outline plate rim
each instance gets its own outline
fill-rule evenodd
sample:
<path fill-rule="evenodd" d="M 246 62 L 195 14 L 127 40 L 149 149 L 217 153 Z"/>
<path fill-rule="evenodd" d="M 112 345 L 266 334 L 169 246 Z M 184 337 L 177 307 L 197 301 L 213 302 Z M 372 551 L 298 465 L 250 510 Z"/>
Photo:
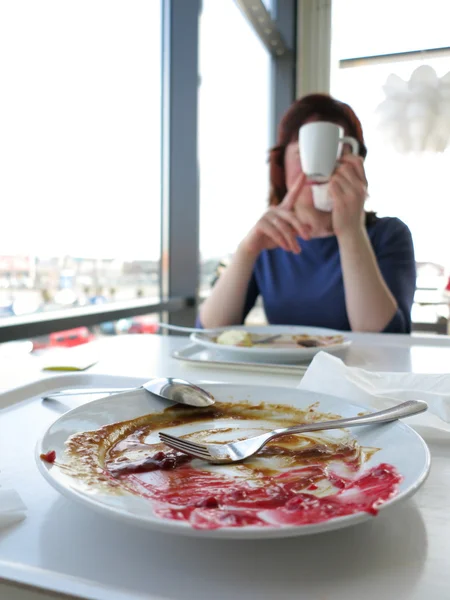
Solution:
<path fill-rule="evenodd" d="M 37 441 L 35 447 L 35 459 L 39 471 L 49 484 L 66 498 L 93 509 L 97 513 L 104 516 L 117 518 L 119 521 L 161 532 L 190 537 L 209 539 L 240 539 L 244 540 L 295 537 L 324 533 L 351 526 L 370 520 L 374 516 L 365 512 L 348 515 L 309 525 L 269 527 L 250 526 L 243 528 L 224 528 L 209 530 L 195 529 L 187 523 L 158 518 L 148 518 L 142 515 L 137 515 L 119 508 L 102 503 L 72 487 L 64 484 L 51 475 L 51 464 L 47 464 L 40 458 L 40 454 L 45 451 L 42 445 L 50 429 L 69 415 L 82 410 L 85 406 L 101 402 L 105 397 L 85 402 L 63 414 L 50 424 Z M 410 487 L 383 503 L 378 509 L 379 513 L 392 506 L 413 496 L 425 482 L 429 475 L 431 466 L 431 456 L 429 448 L 422 436 L 404 421 L 399 419 L 390 423 L 411 433 L 424 453 L 424 470 Z M 238 384 L 222 382 L 207 382 L 205 386 L 228 388 L 233 387 L 252 389 L 262 387 L 267 390 L 292 390 L 329 398 L 345 403 L 352 408 L 373 411 L 373 407 L 347 401 L 334 395 L 280 386 L 259 386 L 251 384 Z"/>

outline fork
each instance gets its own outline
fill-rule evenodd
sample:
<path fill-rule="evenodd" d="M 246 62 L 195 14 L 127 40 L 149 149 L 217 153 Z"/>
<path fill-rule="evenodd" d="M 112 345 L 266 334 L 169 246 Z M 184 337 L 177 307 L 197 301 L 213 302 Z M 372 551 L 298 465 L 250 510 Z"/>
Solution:
<path fill-rule="evenodd" d="M 385 423 L 426 411 L 428 407 L 426 402 L 412 400 L 400 404 L 395 407 L 361 416 L 318 422 L 309 423 L 285 428 L 275 429 L 269 432 L 240 441 L 222 444 L 218 443 L 208 444 L 200 444 L 162 432 L 159 433 L 160 440 L 173 449 L 214 464 L 222 464 L 238 462 L 250 457 L 256 453 L 271 440 L 288 434 L 309 432 L 380 423 Z"/>
<path fill-rule="evenodd" d="M 159 328 L 164 329 L 182 332 L 189 333 L 209 334 L 216 335 L 223 333 L 224 329 L 205 329 L 193 327 L 187 327 L 158 322 L 157 324 Z M 269 343 L 280 337 L 283 334 L 273 334 L 255 342 L 255 344 L 264 344 Z M 232 329 L 231 325 L 228 329 Z"/>

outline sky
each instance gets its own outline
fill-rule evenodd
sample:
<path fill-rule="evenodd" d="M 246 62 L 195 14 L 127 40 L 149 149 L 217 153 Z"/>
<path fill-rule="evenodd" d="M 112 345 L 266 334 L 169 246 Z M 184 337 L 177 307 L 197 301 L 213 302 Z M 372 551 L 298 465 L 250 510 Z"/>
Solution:
<path fill-rule="evenodd" d="M 0 96 L 0 191 L 5 219 L 0 234 L 0 254 L 70 255 L 145 259 L 158 259 L 160 251 L 161 15 L 160 0 L 16 0 L 0 3 L 0 78 L 3 87 Z M 267 167 L 269 92 L 269 56 L 232 0 L 205 0 L 201 21 L 200 64 L 202 83 L 199 94 L 200 110 L 199 120 L 201 221 L 201 254 L 206 258 L 229 253 L 252 225 L 266 204 L 268 185 Z M 231 45 L 229 31 L 234 31 Z"/>
<path fill-rule="evenodd" d="M 0 190 L 4 214 L 8 214 L 8 226 L 3 222 L 0 240 L 0 254 L 27 253 L 58 255 L 114 256 L 119 245 L 126 255 L 147 258 L 158 255 L 159 239 L 160 48 L 160 3 L 156 0 L 134 0 L 130 2 L 110 0 L 15 0 L 0 3 L 0 78 L 3 92 L 0 96 Z"/>
<path fill-rule="evenodd" d="M 16 0 L 0 3 L 0 193 L 3 219 L 0 234 L 0 254 L 64 255 L 157 260 L 160 252 L 160 197 L 161 19 L 160 0 Z M 203 258 L 214 258 L 231 252 L 265 209 L 268 192 L 267 151 L 269 147 L 269 56 L 233 0 L 203 0 L 200 36 L 199 144 L 200 178 L 200 250 Z M 430 194 L 438 202 L 448 191 L 441 177 L 442 157 L 421 161 L 419 169 L 426 169 L 419 182 L 407 175 L 418 171 L 417 161 L 392 156 L 377 138 L 374 111 L 382 96 L 381 86 L 392 70 L 408 77 L 414 65 L 407 63 L 360 70 L 336 70 L 337 59 L 449 45 L 450 1 L 427 0 L 426 6 L 413 0 L 333 0 L 333 64 L 332 92 L 354 106 L 363 122 L 370 151 L 367 163 L 374 203 L 381 213 L 399 215 L 412 227 L 419 256 L 440 254 L 440 236 L 424 232 L 422 198 Z M 437 59 L 436 70 L 450 70 L 449 59 Z M 435 225 L 444 236 L 445 219 Z"/>

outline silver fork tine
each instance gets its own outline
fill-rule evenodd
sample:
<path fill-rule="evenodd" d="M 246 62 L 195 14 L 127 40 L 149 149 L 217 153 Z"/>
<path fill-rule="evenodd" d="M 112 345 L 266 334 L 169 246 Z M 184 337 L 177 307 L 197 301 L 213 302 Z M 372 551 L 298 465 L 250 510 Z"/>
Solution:
<path fill-rule="evenodd" d="M 211 457 L 209 452 L 206 447 L 194 443 L 188 442 L 180 438 L 178 438 L 165 434 L 160 433 L 159 436 L 161 440 L 168 445 L 183 452 L 191 453 L 203 458 L 207 459 Z"/>
<path fill-rule="evenodd" d="M 178 451 L 207 461 L 211 458 L 208 453 L 199 452 L 185 447 L 180 445 L 175 442 L 169 441 L 168 440 L 163 442 L 168 446 Z"/>
<path fill-rule="evenodd" d="M 188 448 L 178 442 L 163 438 L 160 436 L 161 441 L 165 443 L 164 444 L 169 446 L 174 449 L 183 452 L 188 452 Z"/>
<path fill-rule="evenodd" d="M 164 443 L 169 444 L 173 447 L 175 447 L 175 446 L 182 451 L 187 452 L 194 452 L 198 454 L 200 454 L 206 457 L 209 456 L 209 452 L 205 450 L 195 448 L 195 447 L 180 443 L 181 442 L 169 440 L 162 438 L 161 439 Z"/>
<path fill-rule="evenodd" d="M 173 442 L 180 443 L 187 446 L 192 448 L 193 449 L 207 451 L 207 447 L 205 445 L 199 444 L 183 438 L 179 438 L 175 436 L 161 432 L 159 435 L 161 439 L 164 438 Z"/>

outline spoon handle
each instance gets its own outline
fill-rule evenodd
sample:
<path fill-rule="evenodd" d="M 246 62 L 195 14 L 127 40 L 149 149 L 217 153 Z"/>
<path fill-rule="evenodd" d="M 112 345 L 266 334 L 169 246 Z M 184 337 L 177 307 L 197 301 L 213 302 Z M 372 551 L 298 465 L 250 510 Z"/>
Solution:
<path fill-rule="evenodd" d="M 85 395 L 106 394 L 111 394 L 134 390 L 135 388 L 85 388 L 77 389 L 71 389 L 63 390 L 52 392 L 46 396 L 42 396 L 43 400 L 50 399 L 54 397 L 69 396 Z"/>

